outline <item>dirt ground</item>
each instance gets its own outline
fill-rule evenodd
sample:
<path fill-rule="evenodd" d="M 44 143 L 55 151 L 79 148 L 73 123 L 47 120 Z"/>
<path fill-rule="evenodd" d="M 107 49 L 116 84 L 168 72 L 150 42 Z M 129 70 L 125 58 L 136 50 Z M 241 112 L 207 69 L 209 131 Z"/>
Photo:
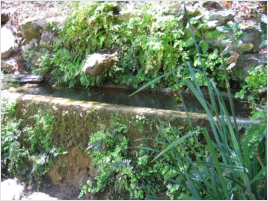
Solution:
<path fill-rule="evenodd" d="M 24 20 L 28 18 L 34 17 L 47 18 L 56 13 L 59 15 L 67 15 L 72 9 L 71 3 L 64 1 L 1 1 L 1 12 L 4 11 L 9 13 L 9 19 L 7 23 L 1 24 L 1 28 L 6 27 L 12 31 L 16 40 L 15 51 L 9 56 L 15 58 L 15 64 L 12 73 L 17 74 L 29 74 L 27 67 L 26 62 L 23 58 L 20 47 L 21 47 L 22 38 L 15 35 L 19 24 Z M 61 181 L 54 183 L 47 175 L 43 177 L 40 186 L 35 182 L 30 185 L 27 177 L 21 180 L 25 190 L 24 191 L 21 200 L 35 200 L 39 199 L 44 200 L 53 200 L 57 199 L 62 200 L 78 200 L 78 196 L 80 191 L 77 187 L 77 182 L 83 180 L 87 180 L 91 174 L 88 164 L 84 164 L 79 171 L 80 176 L 82 174 L 81 178 L 75 177 L 67 177 Z M 266 14 L 267 12 L 266 8 L 267 2 L 262 2 L 258 1 L 254 2 L 242 1 L 232 3 L 225 1 L 223 3 L 225 10 L 229 9 L 236 10 L 237 14 L 235 18 L 235 22 L 239 22 L 245 26 L 256 26 L 259 24 L 253 21 L 257 17 L 255 10 Z M 81 200 L 92 199 L 108 199 L 112 188 L 108 188 L 107 191 L 102 194 L 91 197 L 84 196 L 79 199 Z M 7 173 L 7 165 L 1 160 L 1 179 L 2 181 L 10 177 Z M 122 193 L 121 195 L 117 195 L 117 199 L 128 199 L 127 196 Z M 260 51 L 267 55 L 267 48 L 265 48 Z M 59 167 L 59 171 L 56 171 L 54 177 L 62 172 Z M 213 8 L 209 9 L 213 11 Z"/>

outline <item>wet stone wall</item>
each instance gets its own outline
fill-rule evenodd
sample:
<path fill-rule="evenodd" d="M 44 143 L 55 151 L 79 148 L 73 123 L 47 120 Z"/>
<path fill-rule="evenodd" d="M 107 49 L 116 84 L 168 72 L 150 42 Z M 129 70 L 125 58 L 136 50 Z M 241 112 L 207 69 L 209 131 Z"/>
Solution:
<path fill-rule="evenodd" d="M 40 108 L 42 113 L 48 113 L 53 116 L 53 131 L 50 136 L 51 140 L 53 146 L 62 148 L 66 150 L 73 148 L 83 149 L 87 147 L 91 133 L 99 131 L 105 126 L 111 133 L 115 126 L 113 117 L 117 116 L 120 123 L 124 124 L 128 127 L 128 131 L 123 134 L 130 138 L 130 146 L 139 145 L 134 140 L 144 137 L 154 137 L 157 133 L 157 126 L 159 122 L 157 115 L 161 121 L 168 122 L 175 127 L 183 126 L 185 132 L 189 131 L 188 125 L 185 119 L 186 115 L 184 112 L 180 112 L 168 110 L 159 110 L 147 108 L 126 106 L 93 102 L 74 101 L 69 99 L 51 97 L 47 96 L 33 95 L 29 95 L 17 93 L 11 93 L 6 91 L 1 95 L 10 100 L 17 100 L 17 103 L 15 116 L 19 119 L 23 119 L 22 126 L 31 125 L 32 122 L 30 117 L 36 114 Z M 191 114 L 192 122 L 196 125 L 201 125 L 205 126 L 209 123 L 205 119 L 207 115 L 194 113 Z M 143 122 L 151 122 L 147 124 L 145 123 L 144 124 L 138 123 L 142 120 L 145 120 Z"/>

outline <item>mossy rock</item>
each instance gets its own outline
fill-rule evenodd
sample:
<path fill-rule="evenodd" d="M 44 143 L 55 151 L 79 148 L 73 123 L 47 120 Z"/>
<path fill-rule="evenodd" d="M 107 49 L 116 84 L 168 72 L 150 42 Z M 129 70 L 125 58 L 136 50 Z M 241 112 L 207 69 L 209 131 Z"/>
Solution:
<path fill-rule="evenodd" d="M 6 23 L 9 19 L 9 17 L 7 13 L 2 13 L 1 11 L 1 24 L 2 24 Z"/>
<path fill-rule="evenodd" d="M 24 23 L 20 25 L 20 27 L 22 34 L 23 38 L 28 42 L 32 40 L 33 39 L 41 39 L 41 35 L 43 32 L 43 31 L 48 29 L 49 25 L 50 24 L 46 21 L 42 19 L 27 19 L 27 20 L 23 22 Z"/>

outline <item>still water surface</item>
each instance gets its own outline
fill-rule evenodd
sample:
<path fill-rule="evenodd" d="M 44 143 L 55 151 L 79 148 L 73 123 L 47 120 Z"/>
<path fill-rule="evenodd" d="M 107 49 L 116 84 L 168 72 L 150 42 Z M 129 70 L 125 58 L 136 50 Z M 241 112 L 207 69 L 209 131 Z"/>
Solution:
<path fill-rule="evenodd" d="M 25 88 L 17 92 L 23 93 L 48 96 L 65 98 L 83 101 L 92 101 L 96 102 L 116 104 L 130 106 L 134 106 L 151 108 L 180 111 L 185 111 L 181 100 L 177 97 L 170 93 L 160 92 L 154 92 L 142 91 L 130 97 L 129 95 L 136 91 L 135 90 L 129 89 L 114 88 L 96 87 L 83 88 L 63 89 L 55 89 L 47 85 L 40 85 L 36 87 Z M 205 112 L 198 100 L 192 95 L 188 94 L 183 94 L 183 98 L 185 102 L 187 108 L 189 112 L 203 113 Z M 234 104 L 235 104 L 236 116 L 241 117 L 249 117 L 251 111 L 247 102 L 243 101 L 235 101 Z M 224 101 L 230 114 L 230 110 L 229 101 Z"/>

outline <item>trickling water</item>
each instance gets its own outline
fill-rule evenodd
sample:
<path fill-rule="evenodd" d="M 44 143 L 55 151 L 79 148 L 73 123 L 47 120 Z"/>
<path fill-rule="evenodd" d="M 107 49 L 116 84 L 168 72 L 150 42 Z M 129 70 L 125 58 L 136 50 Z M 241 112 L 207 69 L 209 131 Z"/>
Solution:
<path fill-rule="evenodd" d="M 91 101 L 105 103 L 117 104 L 121 105 L 143 107 L 160 109 L 169 110 L 181 111 L 185 111 L 183 107 L 182 101 L 177 97 L 170 93 L 160 92 L 154 92 L 142 91 L 130 97 L 128 96 L 136 90 L 117 88 L 91 87 L 87 89 L 83 88 L 63 89 L 58 90 L 51 87 L 47 85 L 38 85 L 40 86 L 24 88 L 16 92 L 22 93 L 38 95 L 43 95 L 48 96 L 65 98 L 78 100 L 83 101 Z M 187 94 L 183 94 L 183 98 L 185 102 L 188 112 L 203 113 L 205 112 L 198 100 L 193 95 Z M 235 101 L 234 103 L 237 117 L 249 117 L 251 109 L 249 107 L 248 103 L 244 101 Z M 230 110 L 229 102 L 225 101 L 228 110 L 231 115 Z"/>

